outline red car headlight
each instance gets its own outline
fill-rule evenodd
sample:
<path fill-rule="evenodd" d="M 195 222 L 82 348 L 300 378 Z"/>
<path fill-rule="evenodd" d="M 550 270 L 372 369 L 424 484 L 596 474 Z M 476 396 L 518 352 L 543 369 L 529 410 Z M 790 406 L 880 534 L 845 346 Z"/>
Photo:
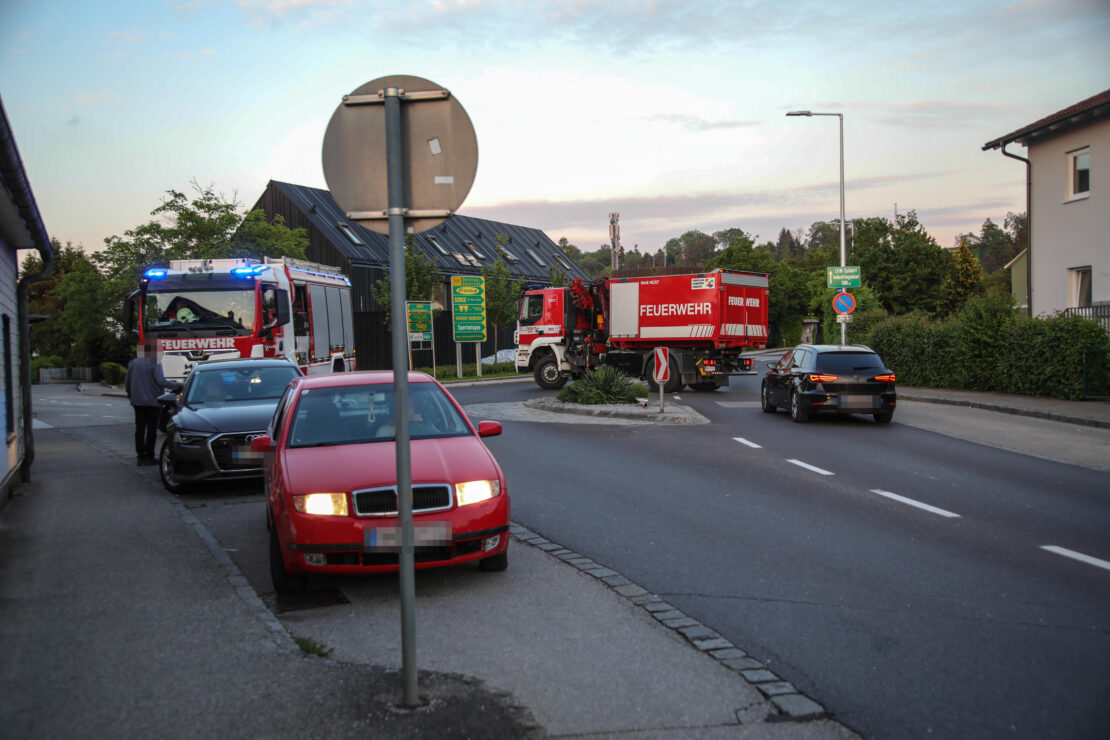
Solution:
<path fill-rule="evenodd" d="M 303 514 L 326 516 L 348 516 L 347 497 L 345 493 L 311 493 L 309 494 L 293 494 L 293 506 L 296 511 Z"/>
<path fill-rule="evenodd" d="M 467 505 L 489 500 L 501 494 L 499 479 L 493 480 L 482 480 L 459 483 L 455 484 L 456 499 L 459 506 Z"/>

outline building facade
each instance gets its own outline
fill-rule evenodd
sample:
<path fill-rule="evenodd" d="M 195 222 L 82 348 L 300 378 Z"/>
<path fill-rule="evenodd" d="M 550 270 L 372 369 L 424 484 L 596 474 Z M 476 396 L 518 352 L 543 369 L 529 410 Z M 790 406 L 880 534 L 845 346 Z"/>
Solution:
<path fill-rule="evenodd" d="M 1030 243 L 1026 256 L 1028 262 L 1030 315 L 1039 316 L 1065 312 L 1098 318 L 1110 327 L 1110 89 L 983 145 L 985 149 L 1000 149 L 1005 155 L 1026 163 Z M 1021 144 L 1028 151 L 1023 158 L 1005 149 L 1010 144 Z"/>

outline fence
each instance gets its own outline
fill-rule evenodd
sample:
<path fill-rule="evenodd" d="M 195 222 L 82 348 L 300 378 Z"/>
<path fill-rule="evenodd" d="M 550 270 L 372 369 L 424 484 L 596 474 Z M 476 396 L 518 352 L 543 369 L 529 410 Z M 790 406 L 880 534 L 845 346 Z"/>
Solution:
<path fill-rule="evenodd" d="M 39 383 L 45 384 L 56 383 L 69 383 L 90 382 L 94 380 L 94 369 L 90 367 L 82 367 L 78 368 L 39 368 Z"/>
<path fill-rule="evenodd" d="M 1110 303 L 1103 303 L 1085 307 L 1073 307 L 1064 309 L 1064 314 L 1068 316 L 1078 316 L 1094 320 L 1100 323 L 1106 333 L 1110 336 Z"/>

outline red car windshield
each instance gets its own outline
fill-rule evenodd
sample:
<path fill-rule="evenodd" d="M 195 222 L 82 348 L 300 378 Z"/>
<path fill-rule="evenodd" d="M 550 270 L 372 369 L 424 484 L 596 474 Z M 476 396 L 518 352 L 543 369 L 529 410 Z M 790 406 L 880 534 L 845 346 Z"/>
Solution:
<path fill-rule="evenodd" d="M 389 441 L 395 440 L 393 385 L 379 384 L 307 389 L 302 391 L 296 405 L 289 434 L 289 447 L 327 446 Z M 464 436 L 472 434 L 470 429 L 455 407 L 438 386 L 428 383 L 409 385 L 409 433 L 412 440 Z"/>

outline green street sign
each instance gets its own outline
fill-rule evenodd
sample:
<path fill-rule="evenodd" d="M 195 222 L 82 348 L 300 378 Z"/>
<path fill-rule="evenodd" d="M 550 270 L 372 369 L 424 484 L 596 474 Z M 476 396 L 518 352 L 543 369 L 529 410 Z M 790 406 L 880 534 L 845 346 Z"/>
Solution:
<path fill-rule="evenodd" d="M 432 310 L 430 301 L 410 301 L 406 303 L 409 341 L 414 342 L 428 342 L 433 341 L 432 326 Z"/>
<path fill-rule="evenodd" d="M 452 325 L 455 342 L 481 342 L 486 340 L 486 323 L 484 277 L 478 276 L 456 276 L 451 277 Z"/>
<path fill-rule="evenodd" d="M 831 266 L 827 268 L 827 286 L 830 288 L 855 288 L 860 287 L 860 266 Z"/>

